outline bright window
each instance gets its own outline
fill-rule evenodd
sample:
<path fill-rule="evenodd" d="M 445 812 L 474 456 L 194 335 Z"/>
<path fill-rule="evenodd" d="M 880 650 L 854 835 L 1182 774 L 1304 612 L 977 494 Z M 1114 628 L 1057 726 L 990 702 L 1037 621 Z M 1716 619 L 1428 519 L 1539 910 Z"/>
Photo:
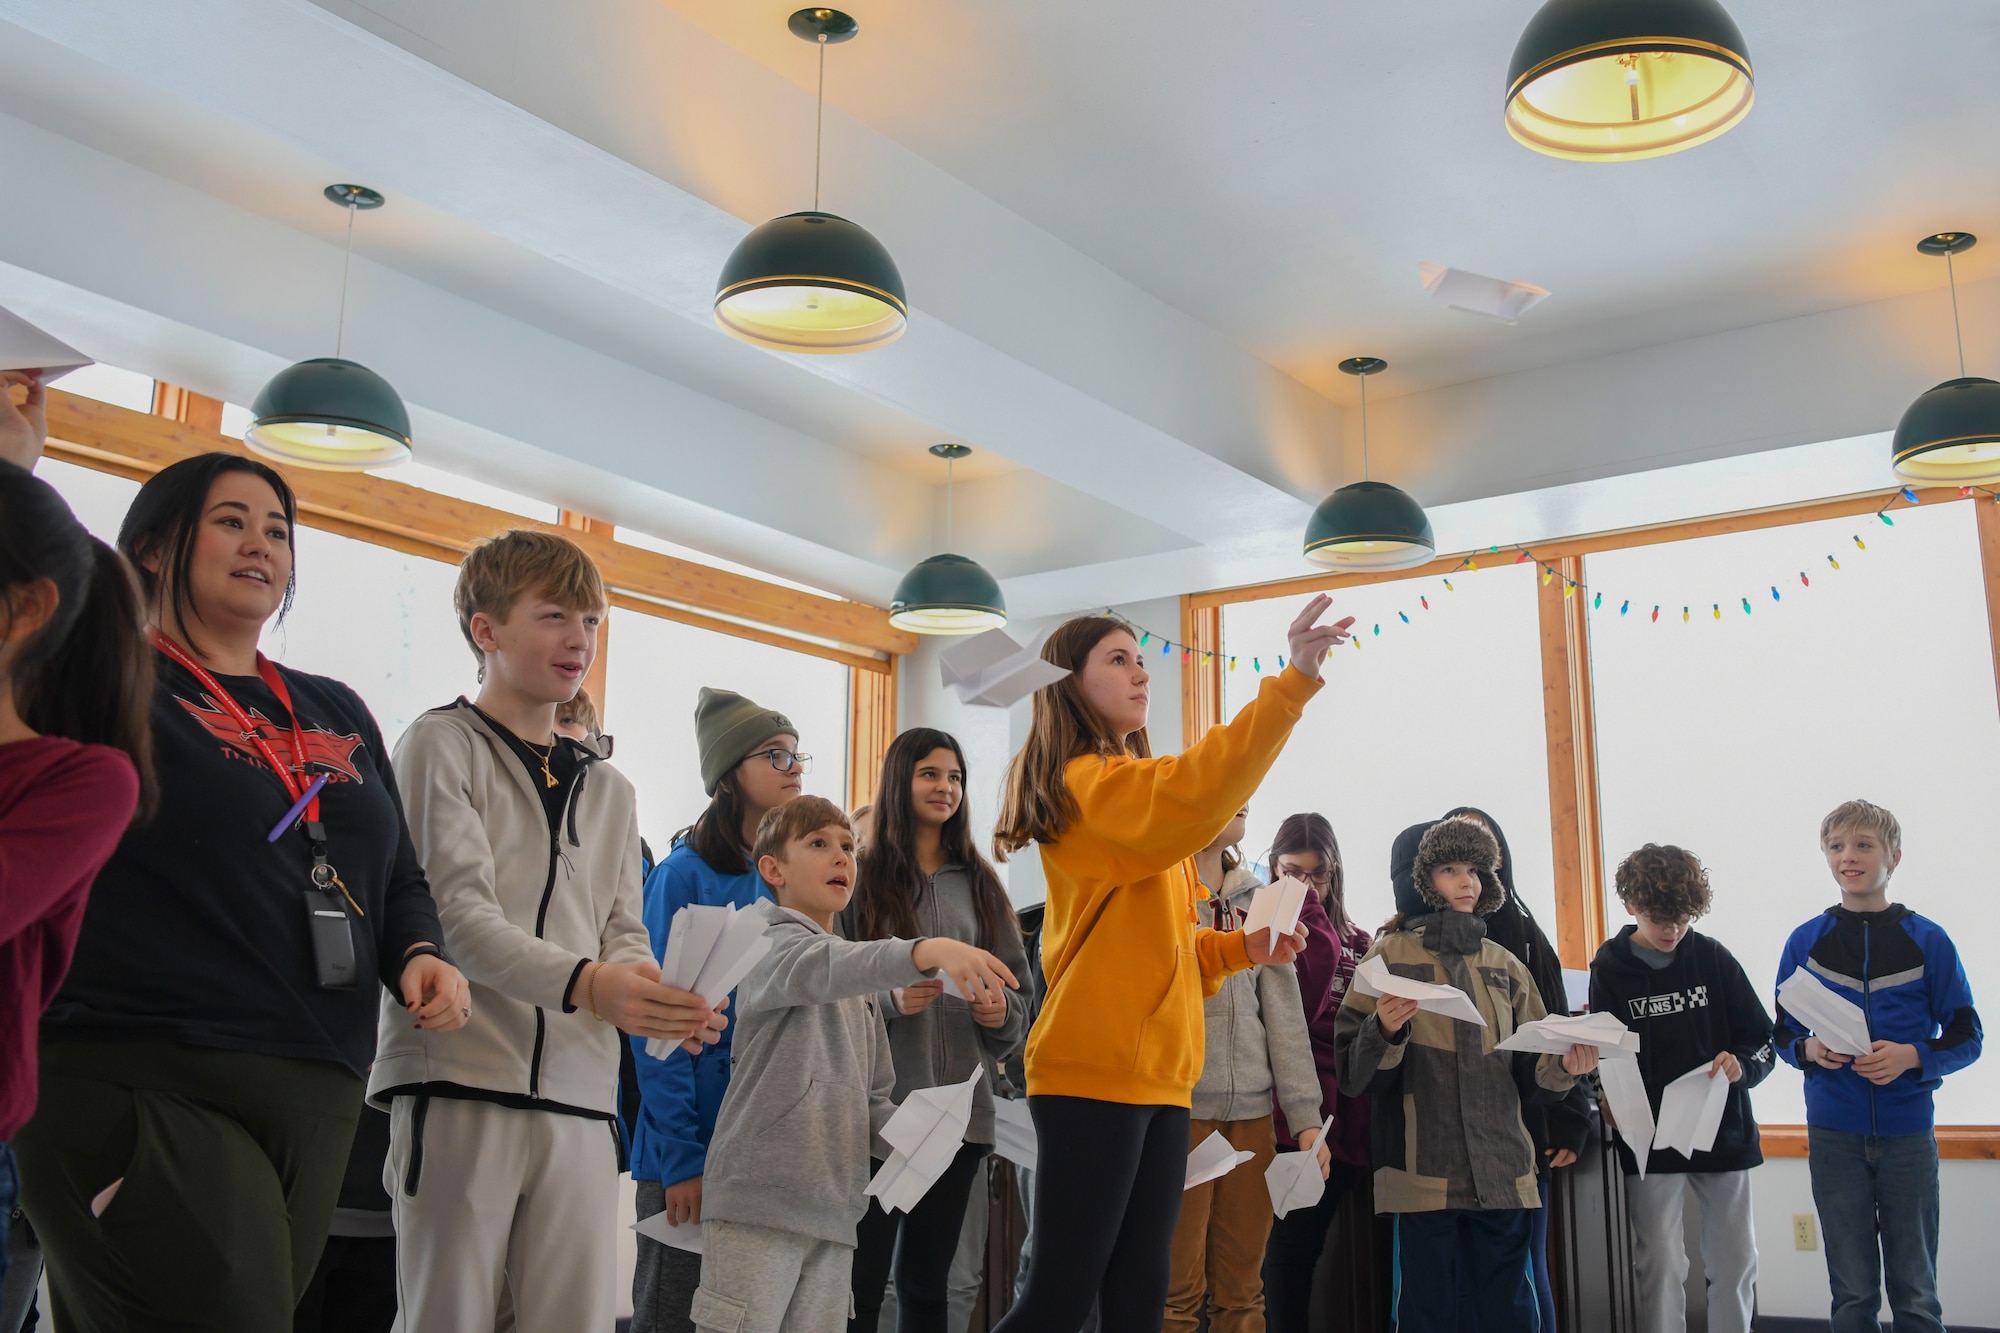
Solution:
<path fill-rule="evenodd" d="M 1607 892 L 1613 929 L 1628 921 L 1610 885 L 1618 859 L 1646 841 L 1681 844 L 1701 856 L 1711 875 L 1715 910 L 1697 926 L 1731 948 L 1770 1007 L 1779 955 L 1790 931 L 1839 899 L 1816 843 L 1819 822 L 1838 803 L 1859 796 L 1892 809 L 1904 830 L 1904 860 L 1889 895 L 1941 924 L 1960 946 L 1976 996 L 1990 1010 L 2000 996 L 2000 973 L 1981 941 L 1991 897 L 1990 831 L 2000 802 L 2000 716 L 1971 502 L 1897 511 L 1893 529 L 1865 516 L 1643 547 L 1588 557 L 1586 575 L 1606 603 L 1591 619 Z M 2000 1061 L 1987 1058 L 1947 1080 L 1936 1100 L 1940 1123 L 1991 1123 L 2000 1091 Z M 1800 1075 L 1782 1068 L 1755 1093 L 1759 1118 L 1772 1124 L 1804 1121 Z M 1614 609 L 1629 596 L 1634 610 L 1621 618 Z"/>
<path fill-rule="evenodd" d="M 616 742 L 613 762 L 638 787 L 641 829 L 656 855 L 664 856 L 673 833 L 689 825 L 705 809 L 694 730 L 694 707 L 703 685 L 733 690 L 791 719 L 800 728 L 800 748 L 814 759 L 803 790 L 845 804 L 849 668 L 835 662 L 630 611 L 615 610 L 611 619 L 605 726 Z"/>
<path fill-rule="evenodd" d="M 1556 928 L 1535 582 L 1529 568 L 1507 566 L 1454 576 L 1450 592 L 1436 576 L 1348 588 L 1335 592 L 1332 619 L 1353 614 L 1362 647 L 1337 649 L 1324 668 L 1328 684 L 1311 705 L 1253 802 L 1246 850 L 1261 861 L 1279 823 L 1289 813 L 1316 809 L 1332 821 L 1346 864 L 1347 903 L 1355 921 L 1371 931 L 1393 912 L 1388 859 L 1397 832 L 1463 804 L 1482 808 L 1503 826 L 1514 852 L 1516 887 L 1553 940 Z M 1305 599 L 1293 597 L 1228 605 L 1223 611 L 1223 641 L 1237 668 L 1223 671 L 1225 715 L 1232 716 L 1258 689 L 1253 656 L 1269 674 L 1286 648 L 1285 630 Z"/>

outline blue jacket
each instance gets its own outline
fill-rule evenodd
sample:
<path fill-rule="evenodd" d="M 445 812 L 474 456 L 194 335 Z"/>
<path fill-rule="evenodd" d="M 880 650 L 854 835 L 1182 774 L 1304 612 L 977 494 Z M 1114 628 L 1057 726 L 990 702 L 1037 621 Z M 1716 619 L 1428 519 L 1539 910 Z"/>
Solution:
<path fill-rule="evenodd" d="M 717 1041 L 696 1057 L 676 1048 L 664 1061 L 646 1055 L 644 1038 L 631 1037 L 640 1091 L 640 1103 L 633 1137 L 630 1168 L 632 1178 L 670 1186 L 703 1174 L 708 1146 L 729 1081 L 734 1023 L 733 1019 Z M 746 906 L 772 896 L 755 871 L 729 876 L 713 870 L 686 841 L 678 842 L 645 880 L 641 913 L 657 959 L 663 957 L 672 918 L 682 905 Z"/>
<path fill-rule="evenodd" d="M 1968 981 L 1954 944 L 1941 927 L 1897 903 L 1880 912 L 1856 913 L 1838 905 L 1796 929 L 1789 938 L 1777 972 L 1780 984 L 1800 966 L 1864 1011 L 1872 1039 L 1913 1044 L 1921 1057 L 1921 1066 L 1879 1087 L 1849 1068 L 1831 1070 L 1805 1061 L 1802 1046 L 1808 1030 L 1779 1004 L 1773 1042 L 1784 1061 L 1804 1070 L 1808 1124 L 1851 1134 L 1886 1137 L 1929 1133 L 1933 1127 L 1933 1094 L 1943 1077 L 1973 1062 L 1981 1054 L 1982 1032 Z"/>

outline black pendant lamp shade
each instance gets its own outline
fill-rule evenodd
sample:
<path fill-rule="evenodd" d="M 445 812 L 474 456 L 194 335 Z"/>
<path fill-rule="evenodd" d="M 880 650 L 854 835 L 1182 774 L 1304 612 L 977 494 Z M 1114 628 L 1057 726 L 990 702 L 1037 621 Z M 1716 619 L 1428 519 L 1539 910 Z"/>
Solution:
<path fill-rule="evenodd" d="M 815 210 L 774 218 L 751 231 L 732 252 L 718 281 L 714 313 L 719 325 L 738 339 L 779 350 L 828 354 L 867 350 L 895 340 L 906 327 L 907 303 L 900 273 L 885 247 L 863 227 L 835 215 Z"/>
<path fill-rule="evenodd" d="M 798 353 L 837 354 L 870 350 L 897 340 L 907 327 L 908 305 L 901 275 L 885 247 L 865 228 L 819 208 L 820 144 L 816 128 L 814 208 L 773 219 L 752 230 L 731 253 L 717 282 L 714 316 L 722 330 L 753 345 Z M 819 47 L 819 122 L 823 124 L 825 47 L 852 39 L 859 31 L 855 19 L 839 10 L 815 7 L 796 11 L 788 20 L 789 31 Z"/>
<path fill-rule="evenodd" d="M 1919 396 L 1903 414 L 1892 440 L 1892 463 L 1896 478 L 1909 482 L 1957 485 L 2000 485 L 2000 381 L 1964 375 L 1962 339 L 1959 346 L 1959 377 L 1941 383 Z M 1951 257 L 1973 247 L 1977 238 L 1964 231 L 1933 234 L 1917 244 L 1920 252 L 1946 257 L 1956 331 L 1955 273 L 1951 268 Z"/>
<path fill-rule="evenodd" d="M 997 580 L 978 563 L 962 555 L 941 552 L 914 566 L 899 583 L 890 605 L 890 623 L 897 628 L 925 635 L 966 635 L 1002 627 L 1006 622 L 1006 608 Z M 947 545 L 950 541 L 951 513 L 950 464 L 972 452 L 966 445 L 948 443 L 931 446 L 930 453 L 947 461 Z"/>
<path fill-rule="evenodd" d="M 347 277 L 344 268 L 335 356 L 303 360 L 274 376 L 256 396 L 244 442 L 253 452 L 281 463 L 322 470 L 356 470 L 380 468 L 407 460 L 412 452 L 409 416 L 401 399 L 388 382 L 369 369 L 338 354 L 343 340 Z M 348 211 L 347 256 L 350 263 L 355 212 L 382 207 L 383 196 L 365 186 L 337 183 L 326 188 L 325 197 Z"/>
<path fill-rule="evenodd" d="M 1551 156 L 1581 161 L 1616 161 L 1661 156 L 1689 148 L 1725 133 L 1748 114 L 1754 99 L 1754 76 L 1743 35 L 1718 0 L 1548 0 L 1525 28 L 1510 63 L 1504 119 L 1509 133 L 1525 146 Z"/>
<path fill-rule="evenodd" d="M 1340 363 L 1339 370 L 1362 378 L 1364 480 L 1340 488 L 1317 507 L 1304 532 L 1303 553 L 1308 560 L 1322 566 L 1353 569 L 1403 569 L 1423 564 L 1435 557 L 1435 542 L 1430 521 L 1418 502 L 1395 486 L 1366 479 L 1367 461 L 1366 377 L 1386 369 L 1386 362 L 1376 357 L 1354 357 Z"/>

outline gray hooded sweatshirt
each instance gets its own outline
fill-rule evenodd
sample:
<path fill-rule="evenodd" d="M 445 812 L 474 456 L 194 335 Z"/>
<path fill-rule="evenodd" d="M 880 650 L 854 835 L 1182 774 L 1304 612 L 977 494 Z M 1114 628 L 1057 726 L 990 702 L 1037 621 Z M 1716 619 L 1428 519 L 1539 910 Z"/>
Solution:
<path fill-rule="evenodd" d="M 866 1209 L 872 1157 L 886 1158 L 889 1150 L 878 1137 L 893 1112 L 894 1071 L 876 993 L 928 979 L 911 961 L 915 941 L 898 939 L 854 943 L 829 934 L 805 915 L 766 900 L 744 910 L 764 913 L 773 947 L 736 991 L 732 1076 L 707 1153 L 703 1195 L 703 1218 L 768 1227 L 847 1245 L 855 1244 L 855 1228 Z"/>
<path fill-rule="evenodd" d="M 1322 1117 L 1320 1088 L 1295 970 L 1291 965 L 1266 965 L 1229 975 L 1218 992 L 1205 1001 L 1205 1060 L 1200 1077 L 1192 1092 L 1191 1114 L 1194 1119 L 1228 1121 L 1255 1119 L 1271 1115 L 1274 1089 L 1288 1126 L 1317 1128 Z M 1264 881 L 1243 866 L 1226 874 L 1220 895 L 1238 910 L 1247 910 L 1249 899 Z"/>
<path fill-rule="evenodd" d="M 895 1073 L 895 1098 L 899 1103 L 915 1090 L 963 1083 L 982 1062 L 1003 1063 L 1018 1051 L 1025 1039 L 1030 1021 L 1028 991 L 1008 990 L 1006 1018 L 998 1028 L 982 1027 L 972 1017 L 969 1003 L 947 992 L 916 1015 L 900 1014 L 888 990 L 877 997 L 885 1021 Z M 918 932 L 927 937 L 947 937 L 987 947 L 1027 986 L 1031 984 L 1026 954 L 1018 935 L 991 946 L 983 945 L 967 869 L 948 864 L 933 877 L 916 910 Z M 990 1146 L 995 1142 L 991 1071 L 974 1086 L 971 1118 L 963 1141 Z M 851 939 L 857 928 L 857 914 L 851 905 L 838 924 Z"/>

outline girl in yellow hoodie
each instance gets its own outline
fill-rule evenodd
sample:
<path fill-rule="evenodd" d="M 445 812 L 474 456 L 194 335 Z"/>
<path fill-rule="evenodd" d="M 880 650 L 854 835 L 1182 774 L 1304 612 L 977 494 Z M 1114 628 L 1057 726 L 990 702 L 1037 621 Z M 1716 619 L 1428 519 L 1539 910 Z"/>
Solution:
<path fill-rule="evenodd" d="M 1150 689 L 1140 647 L 1124 623 L 1105 616 L 1070 620 L 1049 637 L 1041 656 L 1072 674 L 1035 693 L 1030 738 L 1012 763 L 994 845 L 1000 857 L 1038 843 L 1047 887 L 1042 945 L 1047 994 L 1025 1050 L 1029 1103 L 1039 1139 L 1034 1242 L 1025 1292 L 995 1333 L 1074 1333 L 1097 1303 L 1102 1333 L 1158 1333 L 1168 1287 L 1170 1250 L 1184 1182 L 1191 1095 L 1203 1063 L 1204 1001 L 1232 973 L 1256 964 L 1291 962 L 1305 933 L 1275 942 L 1201 927 L 1193 859 L 1252 797 L 1320 683 L 1320 665 L 1329 648 L 1345 642 L 1352 620 L 1318 625 L 1330 602 L 1322 595 L 1313 599 L 1288 629 L 1289 662 L 1229 724 L 1213 728 L 1178 756 L 1152 758 L 1145 730 Z"/>

